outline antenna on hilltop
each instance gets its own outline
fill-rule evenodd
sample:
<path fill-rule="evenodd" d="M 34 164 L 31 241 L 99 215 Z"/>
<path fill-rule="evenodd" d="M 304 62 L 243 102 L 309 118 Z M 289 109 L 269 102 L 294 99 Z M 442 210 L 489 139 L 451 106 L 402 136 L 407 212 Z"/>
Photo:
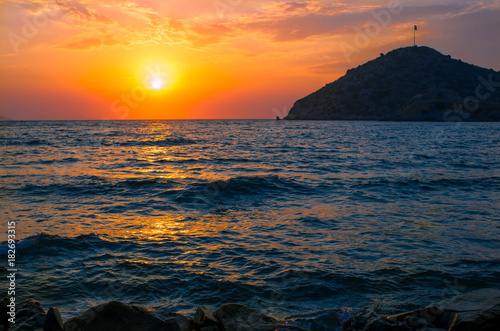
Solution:
<path fill-rule="evenodd" d="M 416 46 L 416 42 L 415 41 L 416 41 L 415 37 L 416 38 L 417 25 L 414 25 L 414 42 L 414 46 Z"/>

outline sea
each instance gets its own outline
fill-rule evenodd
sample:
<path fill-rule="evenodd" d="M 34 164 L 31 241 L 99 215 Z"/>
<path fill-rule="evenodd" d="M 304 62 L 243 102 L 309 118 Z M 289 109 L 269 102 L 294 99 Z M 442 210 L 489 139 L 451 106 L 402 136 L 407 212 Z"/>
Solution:
<path fill-rule="evenodd" d="M 500 123 L 422 122 L 233 120 L 131 121 L 14 121 L 0 122 L 0 210 L 3 224 L 0 252 L 2 271 L 8 273 L 7 223 L 15 222 L 16 239 L 15 264 L 16 271 L 15 294 L 17 302 L 30 297 L 40 301 L 43 307 L 57 306 L 66 319 L 100 303 L 116 300 L 162 311 L 179 312 L 191 317 L 199 304 L 214 309 L 227 302 L 240 302 L 273 316 L 307 327 L 326 314 L 339 318 L 330 325 L 324 321 L 324 330 L 334 330 L 344 319 L 361 310 L 369 309 L 385 315 L 415 309 L 479 288 L 500 288 Z M 9 279 L 0 277 L 1 296 L 7 295 Z"/>

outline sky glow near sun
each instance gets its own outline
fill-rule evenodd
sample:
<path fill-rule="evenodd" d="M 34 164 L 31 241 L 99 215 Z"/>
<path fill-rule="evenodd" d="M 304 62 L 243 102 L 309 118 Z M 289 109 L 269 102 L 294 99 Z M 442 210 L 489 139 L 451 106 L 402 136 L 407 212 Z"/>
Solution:
<path fill-rule="evenodd" d="M 15 119 L 106 119 L 274 118 L 279 116 L 297 100 L 342 76 L 346 71 L 395 48 L 413 45 L 413 24 L 418 25 L 417 44 L 431 47 L 464 61 L 496 70 L 500 69 L 499 56 L 500 44 L 493 42 L 499 34 L 500 0 L 471 1 L 451 0 L 436 1 L 386 0 L 333 1 L 313 0 L 290 1 L 258 0 L 231 1 L 227 0 L 155 1 L 151 0 L 107 1 L 81 0 L 43 1 L 12 0 L 0 2 L 0 76 L 9 78 L 0 80 L 0 115 Z"/>

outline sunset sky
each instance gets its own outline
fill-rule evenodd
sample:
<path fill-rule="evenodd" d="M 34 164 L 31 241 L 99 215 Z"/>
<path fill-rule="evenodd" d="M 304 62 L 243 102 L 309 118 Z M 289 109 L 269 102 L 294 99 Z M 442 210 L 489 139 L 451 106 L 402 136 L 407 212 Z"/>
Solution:
<path fill-rule="evenodd" d="M 125 1 L 67 0 L 31 1 L 0 1 L 0 78 L 0 115 L 18 120 L 87 119 L 177 119 L 232 118 L 272 118 L 286 115 L 295 101 L 343 75 L 348 70 L 393 49 L 413 45 L 413 24 L 418 25 L 417 44 L 432 47 L 443 53 L 480 66 L 500 70 L 500 0 L 468 1 L 453 0 L 327 1 L 318 0 L 290 1 L 262 0 L 135 0 Z"/>

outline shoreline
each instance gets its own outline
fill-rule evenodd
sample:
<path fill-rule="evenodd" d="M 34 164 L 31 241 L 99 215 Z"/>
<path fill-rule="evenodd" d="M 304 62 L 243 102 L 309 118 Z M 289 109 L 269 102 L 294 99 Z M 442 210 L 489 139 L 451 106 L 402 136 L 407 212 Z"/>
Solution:
<path fill-rule="evenodd" d="M 177 313 L 166 313 L 126 304 L 118 301 L 110 301 L 91 308 L 81 314 L 63 321 L 59 310 L 55 307 L 50 307 L 46 313 L 37 300 L 27 299 L 13 306 L 11 297 L 7 296 L 0 303 L 0 331 L 11 330 L 78 331 L 133 330 L 212 331 L 242 331 L 261 330 L 300 331 L 313 330 L 376 331 L 393 330 L 409 331 L 418 330 L 439 331 L 446 330 L 450 331 L 475 330 L 493 331 L 500 329 L 500 289 L 487 288 L 464 293 L 420 309 L 389 316 L 383 316 L 369 310 L 361 311 L 342 322 L 334 312 L 320 316 L 321 320 L 313 322 L 299 318 L 279 319 L 266 315 L 255 309 L 239 303 L 226 303 L 214 311 L 199 305 L 194 316 L 187 316 Z"/>

